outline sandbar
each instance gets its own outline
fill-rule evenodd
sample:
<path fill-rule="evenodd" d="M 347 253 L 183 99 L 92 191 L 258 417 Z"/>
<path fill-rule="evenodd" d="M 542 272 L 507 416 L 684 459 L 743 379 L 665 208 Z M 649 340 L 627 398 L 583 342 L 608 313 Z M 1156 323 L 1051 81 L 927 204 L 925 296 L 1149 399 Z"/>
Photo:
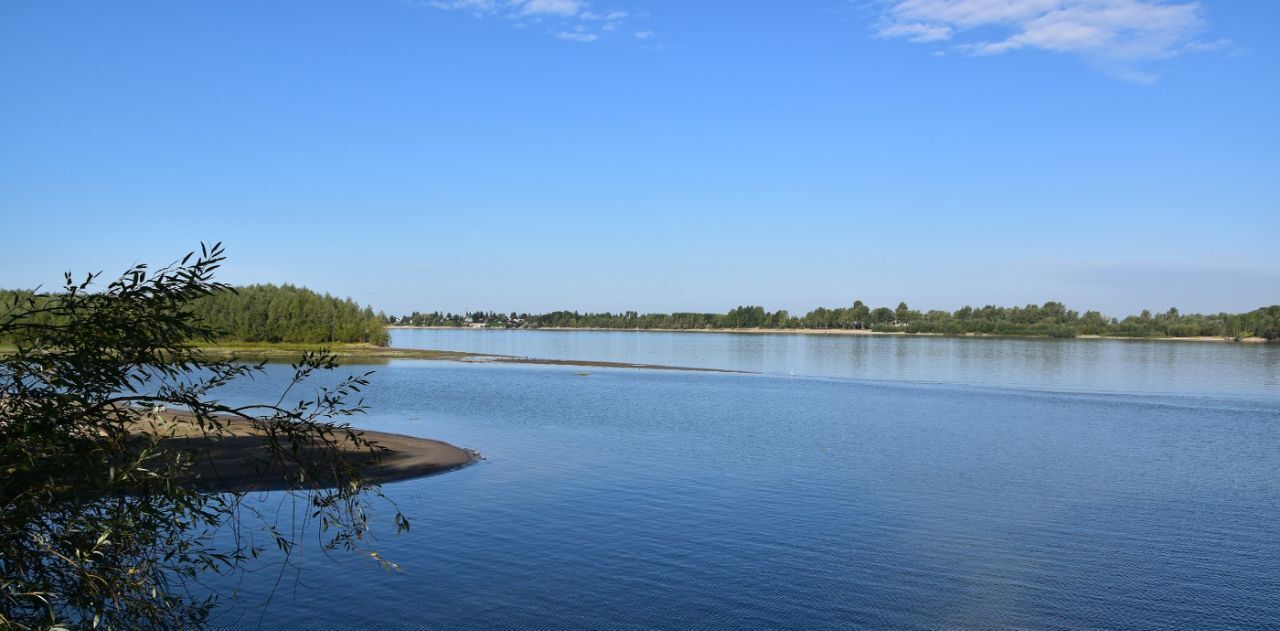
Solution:
<path fill-rule="evenodd" d="M 266 434 L 247 420 L 223 418 L 225 428 L 220 436 L 205 435 L 187 413 L 167 411 L 140 421 L 138 430 L 163 436 L 161 442 L 194 454 L 192 485 L 202 490 L 225 492 L 267 491 L 289 489 L 288 476 L 297 470 L 294 466 L 267 463 Z M 367 449 L 342 448 L 340 458 L 355 468 L 366 482 L 381 484 L 441 473 L 464 467 L 481 459 L 480 453 L 441 441 L 397 434 L 352 428 L 365 439 L 381 447 L 380 456 L 375 458 Z M 306 455 L 321 462 L 332 455 L 320 449 L 304 449 Z M 317 487 L 327 486 L 323 479 L 311 485 Z"/>

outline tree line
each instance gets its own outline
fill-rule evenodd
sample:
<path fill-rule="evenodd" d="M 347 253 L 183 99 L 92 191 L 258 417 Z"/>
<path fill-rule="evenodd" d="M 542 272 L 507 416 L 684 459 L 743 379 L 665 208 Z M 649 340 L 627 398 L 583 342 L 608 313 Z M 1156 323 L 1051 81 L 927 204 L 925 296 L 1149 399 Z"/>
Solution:
<path fill-rule="evenodd" d="M 229 342 L 306 343 L 369 343 L 385 346 L 390 342 L 384 324 L 385 316 L 348 299 L 341 299 L 293 285 L 259 284 L 239 287 L 202 297 L 191 302 L 191 308 L 204 326 L 216 331 L 219 341 Z M 27 290 L 0 290 L 0 312 L 32 296 L 40 297 Z"/>
<path fill-rule="evenodd" d="M 417 312 L 384 320 L 389 324 L 419 326 L 479 326 L 501 328 L 587 328 L 705 330 L 726 329 L 784 329 L 857 330 L 955 335 L 975 334 L 1025 336 L 1073 337 L 1084 335 L 1123 337 L 1213 337 L 1230 338 L 1261 337 L 1269 340 L 1280 339 L 1280 304 L 1244 313 L 1184 314 L 1173 308 L 1159 314 L 1147 311 L 1121 318 L 1108 317 L 1097 311 L 1077 312 L 1056 301 L 1019 307 L 965 306 L 954 311 L 911 309 L 904 301 L 895 307 L 872 307 L 857 299 L 850 307 L 818 308 L 798 317 L 785 310 L 769 311 L 759 306 L 740 306 L 722 314 L 686 312 L 642 314 L 634 311 L 615 313 L 583 313 L 563 310 L 542 314 L 506 314 L 483 310 L 463 313 Z"/>

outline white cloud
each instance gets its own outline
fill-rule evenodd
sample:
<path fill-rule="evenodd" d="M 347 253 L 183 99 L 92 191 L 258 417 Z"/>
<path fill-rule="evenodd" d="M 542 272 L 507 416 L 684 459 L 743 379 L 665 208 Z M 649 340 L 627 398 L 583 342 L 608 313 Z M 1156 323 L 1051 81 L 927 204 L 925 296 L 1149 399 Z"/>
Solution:
<path fill-rule="evenodd" d="M 1154 81 L 1157 75 L 1141 67 L 1155 61 L 1226 45 L 1223 41 L 1207 44 L 1196 39 L 1205 28 L 1203 10 L 1199 2 L 1155 0 L 884 0 L 876 28 L 877 37 L 900 38 L 919 43 L 946 43 L 950 48 L 973 55 L 995 55 L 1025 49 L 1034 49 L 1080 56 L 1121 78 L 1145 83 Z"/>
<path fill-rule="evenodd" d="M 546 24 L 550 35 L 563 40 L 582 42 L 592 42 L 618 30 L 620 23 L 629 17 L 628 12 L 620 10 L 593 11 L 588 0 L 404 0 L 414 6 L 426 6 L 442 10 L 465 12 L 481 17 L 488 16 L 501 17 L 512 21 L 515 26 L 522 27 L 532 24 Z"/>
<path fill-rule="evenodd" d="M 600 36 L 596 34 L 577 31 L 558 31 L 553 33 L 554 36 L 560 39 L 581 42 L 591 42 L 596 41 Z"/>
<path fill-rule="evenodd" d="M 490 13 L 494 12 L 496 8 L 496 4 L 494 0 L 429 0 L 424 3 L 411 3 L 417 5 L 424 5 L 446 10 L 455 10 L 468 11 L 478 13 Z"/>
<path fill-rule="evenodd" d="M 949 26 L 916 22 L 883 25 L 877 35 L 887 38 L 903 37 L 913 42 L 923 43 L 950 39 L 953 29 Z"/>
<path fill-rule="evenodd" d="M 623 11 L 613 11 L 603 14 L 596 13 L 589 11 L 585 11 L 581 13 L 580 17 L 585 20 L 595 20 L 614 21 L 621 20 L 629 16 L 628 12 Z"/>
<path fill-rule="evenodd" d="M 633 38 L 640 40 L 648 40 L 653 38 L 656 34 L 652 31 L 640 31 L 633 33 Z"/>
<path fill-rule="evenodd" d="M 524 15 L 551 15 L 565 17 L 571 17 L 581 12 L 587 4 L 580 0 L 528 0 L 519 7 L 520 13 Z"/>

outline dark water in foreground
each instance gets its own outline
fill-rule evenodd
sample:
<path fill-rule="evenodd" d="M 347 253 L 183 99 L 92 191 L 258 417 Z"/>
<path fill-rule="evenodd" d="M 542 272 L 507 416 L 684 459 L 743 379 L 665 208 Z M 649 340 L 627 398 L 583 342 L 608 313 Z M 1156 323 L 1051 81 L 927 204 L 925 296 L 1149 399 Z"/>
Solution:
<path fill-rule="evenodd" d="M 1189 396 L 1152 395 L 1153 383 L 1113 381 L 1105 394 L 1090 392 L 1066 378 L 1058 389 L 985 381 L 986 385 L 631 370 L 578 369 L 561 367 L 395 362 L 378 368 L 364 427 L 440 438 L 485 452 L 487 461 L 465 470 L 385 487 L 414 521 L 410 534 L 383 536 L 380 552 L 404 566 L 403 573 L 383 573 L 361 557 L 309 555 L 300 582 L 285 578 L 265 615 L 230 606 L 219 622 L 245 628 L 491 629 L 998 628 L 1274 628 L 1280 618 L 1280 397 L 1260 378 L 1243 391 L 1202 386 Z M 266 571 L 248 575 L 240 588 L 252 597 L 270 591 L 279 573 Z M 235 397 L 275 392 L 270 378 L 237 389 Z"/>

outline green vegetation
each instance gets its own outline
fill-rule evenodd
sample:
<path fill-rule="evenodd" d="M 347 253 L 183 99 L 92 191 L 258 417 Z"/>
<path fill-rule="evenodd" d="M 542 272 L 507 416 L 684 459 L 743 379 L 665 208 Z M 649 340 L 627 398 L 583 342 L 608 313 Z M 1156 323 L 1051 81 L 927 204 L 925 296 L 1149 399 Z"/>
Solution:
<path fill-rule="evenodd" d="M 1280 339 L 1280 306 L 1265 307 L 1244 314 L 1180 314 L 1176 308 L 1154 315 L 1147 311 L 1120 319 L 1107 317 L 1096 311 L 1076 312 L 1057 302 L 1021 307 L 963 307 L 953 312 L 938 310 L 920 312 L 901 302 L 895 308 L 883 307 L 873 308 L 857 300 L 849 308 L 818 308 L 798 318 L 783 310 L 770 312 L 758 306 L 741 306 L 724 314 L 700 313 L 642 314 L 632 311 L 617 314 L 559 311 L 540 315 L 475 312 L 464 314 L 418 313 L 389 319 L 387 323 L 420 326 L 477 326 L 519 328 L 590 328 L 704 330 L 769 328 L 773 329 L 862 330 L 953 335 L 991 335 L 1073 337 L 1084 335 L 1119 337 L 1199 337 Z"/>
<path fill-rule="evenodd" d="M 367 307 L 363 308 L 349 299 L 344 300 L 291 285 L 276 286 L 268 284 L 244 286 L 202 297 L 192 302 L 193 314 L 202 320 L 202 325 L 217 332 L 214 337 L 216 342 L 287 343 L 315 345 L 341 343 L 360 343 L 386 346 L 390 340 L 383 324 L 384 317 Z M 21 290 L 0 290 L 0 305 L 16 304 L 30 299 L 45 300 L 33 292 Z M 54 322 L 53 315 L 45 313 L 38 315 L 46 325 Z"/>
<path fill-rule="evenodd" d="M 0 621 L 0 628 L 192 629 L 203 626 L 215 601 L 199 579 L 208 573 L 237 573 L 267 548 L 280 550 L 287 568 L 299 562 L 297 547 L 305 537 L 315 537 L 324 550 L 352 550 L 383 564 L 368 542 L 370 501 L 382 494 L 341 456 L 353 450 L 380 458 L 381 450 L 339 419 L 364 411 L 360 402 L 350 402 L 368 384 L 367 373 L 353 375 L 309 394 L 300 391 L 310 376 L 336 368 L 333 356 L 307 352 L 293 367 L 293 379 L 271 403 L 232 407 L 212 398 L 221 385 L 262 372 L 262 364 L 213 360 L 198 347 L 220 334 L 197 315 L 198 303 L 231 291 L 211 278 L 223 257 L 216 245 L 153 273 L 138 265 L 99 291 L 91 291 L 96 275 L 74 283 L 68 273 L 61 293 L 9 295 L 0 310 L 0 338 L 12 340 L 10 352 L 0 357 Z M 203 490 L 196 463 L 200 455 L 172 438 L 158 411 L 170 406 L 194 418 L 196 436 L 207 441 L 233 441 L 232 422 L 247 424 L 266 437 L 254 471 L 279 471 L 287 496 L 307 519 L 278 528 L 274 517 L 243 505 L 243 493 Z M 409 524 L 393 507 L 388 515 L 400 531 Z M 254 536 L 214 537 L 217 531 L 248 532 Z M 300 403 L 286 407 L 284 393 Z"/>
<path fill-rule="evenodd" d="M 196 302 L 194 311 L 210 327 L 221 332 L 219 339 L 223 341 L 309 343 L 358 342 L 387 346 L 389 337 L 383 325 L 383 317 L 367 307 L 362 308 L 350 299 L 343 300 L 290 285 L 277 286 L 268 284 L 238 287 L 232 292 L 220 292 Z"/>

